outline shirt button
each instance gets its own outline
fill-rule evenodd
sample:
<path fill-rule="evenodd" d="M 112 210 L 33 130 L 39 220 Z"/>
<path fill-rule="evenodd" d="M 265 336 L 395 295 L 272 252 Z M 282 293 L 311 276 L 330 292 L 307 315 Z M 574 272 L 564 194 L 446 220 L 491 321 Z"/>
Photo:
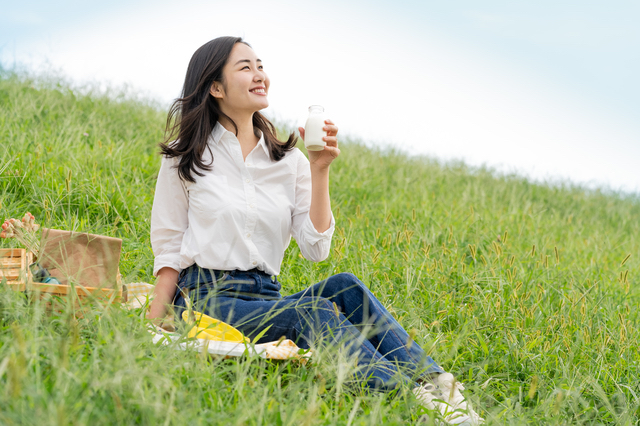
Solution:
<path fill-rule="evenodd" d="M 257 265 L 257 261 L 253 261 L 252 263 L 253 265 Z"/>
<path fill-rule="evenodd" d="M 246 183 L 250 183 L 250 179 L 246 179 L 245 181 Z"/>
<path fill-rule="evenodd" d="M 249 233 L 248 232 L 246 236 L 249 238 L 251 237 L 251 234 Z"/>
<path fill-rule="evenodd" d="M 250 167 L 253 165 L 251 163 L 247 163 L 247 166 Z"/>
<path fill-rule="evenodd" d="M 250 204 L 250 208 L 254 208 L 255 206 L 255 204 Z"/>

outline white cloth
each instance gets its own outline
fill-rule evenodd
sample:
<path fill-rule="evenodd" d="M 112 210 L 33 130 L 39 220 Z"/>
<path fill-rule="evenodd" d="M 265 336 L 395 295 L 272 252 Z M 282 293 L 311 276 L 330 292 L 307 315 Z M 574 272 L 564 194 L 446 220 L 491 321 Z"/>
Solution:
<path fill-rule="evenodd" d="M 208 142 L 211 152 L 206 148 L 203 157 L 204 163 L 209 164 L 213 153 L 212 171 L 203 171 L 204 176 L 194 175 L 196 183 L 180 180 L 176 167 L 179 158 L 163 158 L 157 181 L 152 213 L 150 238 L 155 257 L 154 276 L 162 267 L 169 267 L 179 271 L 195 263 L 204 268 L 222 270 L 248 270 L 257 268 L 271 275 L 278 275 L 285 250 L 289 246 L 291 235 L 295 238 L 304 257 L 312 261 L 323 261 L 329 254 L 335 221 L 332 214 L 330 228 L 321 234 L 315 229 L 309 215 L 311 196 L 311 177 L 309 161 L 300 150 L 294 149 L 286 153 L 285 157 L 277 162 L 271 160 L 263 137 L 244 161 L 240 145 L 235 135 L 217 123 Z"/>

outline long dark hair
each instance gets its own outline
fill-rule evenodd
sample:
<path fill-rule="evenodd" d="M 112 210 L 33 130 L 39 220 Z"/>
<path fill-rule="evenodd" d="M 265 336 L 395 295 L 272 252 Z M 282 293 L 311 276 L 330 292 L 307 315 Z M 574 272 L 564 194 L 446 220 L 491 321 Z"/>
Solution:
<path fill-rule="evenodd" d="M 223 82 L 222 71 L 236 42 L 251 46 L 239 37 L 219 37 L 201 46 L 192 56 L 187 71 L 181 97 L 174 101 L 168 113 L 164 142 L 160 144 L 161 154 L 169 158 L 180 157 L 178 168 L 179 176 L 184 180 L 195 182 L 194 175 L 203 176 L 202 170 L 211 170 L 213 162 L 205 164 L 202 159 L 205 148 L 209 149 L 207 141 L 221 115 L 233 124 L 237 136 L 237 125 L 221 111 L 216 99 L 209 93 L 213 82 Z M 297 138 L 292 131 L 285 143 L 277 139 L 275 126 L 259 112 L 253 114 L 253 126 L 262 132 L 272 160 L 277 161 L 281 160 L 287 152 L 295 147 Z"/>

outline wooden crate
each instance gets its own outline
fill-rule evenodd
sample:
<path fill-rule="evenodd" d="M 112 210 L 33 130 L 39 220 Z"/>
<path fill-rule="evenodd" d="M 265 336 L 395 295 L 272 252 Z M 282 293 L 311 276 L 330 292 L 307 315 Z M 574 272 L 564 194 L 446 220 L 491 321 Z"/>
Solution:
<path fill-rule="evenodd" d="M 28 266 L 33 262 L 33 254 L 23 249 L 0 249 L 0 281 L 6 277 L 8 287 L 16 291 L 29 291 L 39 294 L 40 298 L 51 300 L 54 296 L 69 297 L 74 297 L 76 308 L 87 302 L 120 303 L 123 299 L 123 287 L 119 270 L 116 277 L 116 282 L 113 288 L 101 288 L 76 285 L 50 284 L 33 282 L 33 278 Z"/>
<path fill-rule="evenodd" d="M 32 261 L 32 253 L 27 253 L 26 249 L 10 248 L 8 249 L 0 249 L 0 281 L 3 281 L 3 278 L 7 280 L 7 285 L 12 289 L 18 291 L 25 291 L 27 287 L 27 284 L 32 282 L 32 277 L 28 266 Z"/>

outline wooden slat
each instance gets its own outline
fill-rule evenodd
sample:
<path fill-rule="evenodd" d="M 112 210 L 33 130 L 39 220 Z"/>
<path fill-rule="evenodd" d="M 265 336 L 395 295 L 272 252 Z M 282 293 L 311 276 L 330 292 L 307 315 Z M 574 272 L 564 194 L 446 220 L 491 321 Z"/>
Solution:
<path fill-rule="evenodd" d="M 0 260 L 0 268 L 19 268 L 20 266 L 20 257 L 8 256 L 1 259 Z"/>
<path fill-rule="evenodd" d="M 0 265 L 5 266 L 20 267 L 21 263 L 21 259 L 25 256 L 27 250 L 23 249 L 19 249 L 11 248 L 9 249 L 0 249 Z"/>
<path fill-rule="evenodd" d="M 20 275 L 20 270 L 16 268 L 11 268 L 13 269 L 4 269 L 0 275 L 0 281 L 3 277 L 5 278 L 9 281 L 14 281 L 19 279 Z"/>
<path fill-rule="evenodd" d="M 7 283 L 6 283 L 11 290 L 15 291 L 19 291 L 21 292 L 26 290 L 26 285 L 24 282 L 16 281 L 7 281 Z"/>
<path fill-rule="evenodd" d="M 117 290 L 110 288 L 99 288 L 75 286 L 75 288 L 69 285 L 63 285 L 40 283 L 32 283 L 29 287 L 30 289 L 44 293 L 51 293 L 64 295 L 75 292 L 80 297 L 111 298 L 115 294 L 121 298 L 122 290 Z"/>

